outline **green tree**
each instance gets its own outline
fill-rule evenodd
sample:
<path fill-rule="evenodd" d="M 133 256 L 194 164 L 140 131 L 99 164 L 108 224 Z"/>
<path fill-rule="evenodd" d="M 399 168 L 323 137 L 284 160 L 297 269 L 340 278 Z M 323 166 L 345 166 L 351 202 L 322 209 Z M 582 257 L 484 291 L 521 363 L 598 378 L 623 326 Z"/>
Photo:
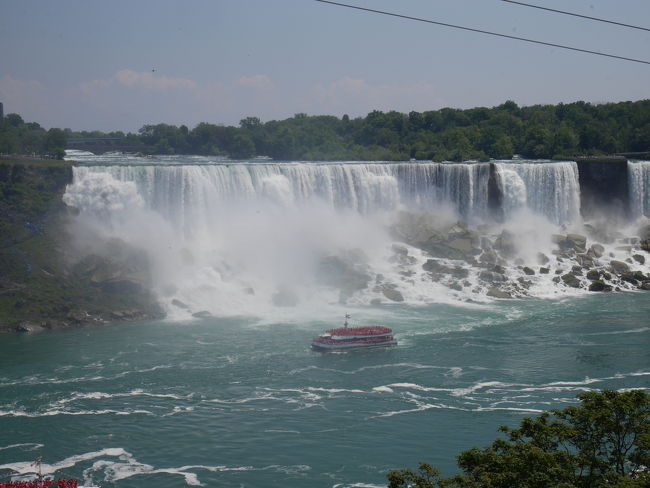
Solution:
<path fill-rule="evenodd" d="M 650 395 L 643 390 L 621 391 L 605 390 L 600 392 L 588 392 L 578 395 L 579 405 L 544 413 L 537 417 L 524 419 L 518 428 L 500 427 L 508 439 L 496 439 L 491 445 L 462 452 L 457 459 L 463 474 L 450 478 L 440 478 L 438 471 L 425 464 L 421 464 L 419 473 L 408 470 L 390 471 L 387 476 L 390 488 L 477 487 L 490 488 L 596 488 L 600 487 L 637 488 L 650 486 L 650 474 L 647 469 L 650 464 Z"/>

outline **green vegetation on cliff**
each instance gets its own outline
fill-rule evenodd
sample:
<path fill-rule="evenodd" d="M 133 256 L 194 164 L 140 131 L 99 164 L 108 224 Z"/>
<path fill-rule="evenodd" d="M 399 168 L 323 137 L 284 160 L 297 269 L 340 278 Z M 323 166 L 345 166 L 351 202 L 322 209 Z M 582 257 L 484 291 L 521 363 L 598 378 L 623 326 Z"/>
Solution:
<path fill-rule="evenodd" d="M 389 488 L 557 488 L 586 488 L 609 487 L 626 488 L 650 486 L 650 395 L 642 390 L 619 392 L 612 390 L 586 392 L 579 395 L 580 405 L 544 413 L 535 418 L 525 418 L 518 429 L 500 427 L 508 439 L 496 439 L 489 447 L 471 449 L 460 454 L 457 461 L 464 474 L 449 478 L 441 478 L 439 471 L 427 464 L 421 463 L 418 471 L 407 469 L 388 472 Z"/>
<path fill-rule="evenodd" d="M 142 317 L 155 314 L 155 306 L 142 288 L 115 286 L 98 278 L 100 268 L 105 269 L 111 265 L 105 258 L 87 258 L 78 263 L 72 253 L 68 231 L 67 210 L 61 199 L 65 186 L 72 178 L 71 164 L 63 161 L 21 160 L 17 161 L 0 161 L 0 332 L 11 330 L 39 327 L 53 328 L 84 325 L 100 321 Z M 110 270 L 115 277 L 114 265 Z"/>

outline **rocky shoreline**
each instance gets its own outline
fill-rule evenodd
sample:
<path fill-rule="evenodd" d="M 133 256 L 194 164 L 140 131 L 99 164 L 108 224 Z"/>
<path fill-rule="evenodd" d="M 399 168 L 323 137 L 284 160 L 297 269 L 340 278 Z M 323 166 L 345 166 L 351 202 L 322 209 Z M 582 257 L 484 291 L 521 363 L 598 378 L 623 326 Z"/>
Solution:
<path fill-rule="evenodd" d="M 550 235 L 550 252 L 522 250 L 522 241 L 526 236 L 509 229 L 482 224 L 473 228 L 463 222 L 440 224 L 433 215 L 402 212 L 391 230 L 396 243 L 392 247 L 390 260 L 399 270 L 399 278 L 390 280 L 380 274 L 374 275 L 364 260 L 362 251 L 340 256 L 329 256 L 320 263 L 325 270 L 326 284 L 340 288 L 339 301 L 346 304 L 355 293 L 366 292 L 375 293 L 370 304 L 405 302 L 403 291 L 416 280 L 438 283 L 467 300 L 481 301 L 485 298 L 507 299 L 539 296 L 532 292 L 541 286 L 553 287 L 558 293 L 569 290 L 596 292 L 650 290 L 650 224 L 648 218 L 633 236 L 610 230 L 604 222 L 583 224 L 584 234 L 572 232 Z M 416 251 L 421 251 L 425 258 L 416 255 Z"/>

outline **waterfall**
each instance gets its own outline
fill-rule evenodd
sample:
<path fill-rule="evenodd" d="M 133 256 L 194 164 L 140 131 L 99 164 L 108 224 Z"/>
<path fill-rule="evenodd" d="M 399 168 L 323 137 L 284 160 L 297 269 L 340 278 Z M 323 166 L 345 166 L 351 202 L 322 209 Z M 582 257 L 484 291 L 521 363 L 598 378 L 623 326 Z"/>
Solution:
<path fill-rule="evenodd" d="M 527 208 L 537 214 L 545 217 L 555 224 L 565 224 L 574 222 L 579 218 L 580 198 L 577 166 L 575 162 L 550 163 L 496 163 L 497 173 L 503 193 L 504 200 L 503 205 L 506 218 L 518 209 Z"/>
<path fill-rule="evenodd" d="M 101 242 L 116 242 L 147 253 L 153 291 L 172 317 L 185 318 L 194 313 L 263 315 L 296 302 L 305 310 L 326 304 L 398 301 L 423 304 L 430 300 L 481 300 L 490 288 L 471 263 L 481 252 L 476 246 L 497 247 L 511 259 L 516 257 L 531 266 L 538 266 L 539 253 L 552 256 L 553 244 L 550 239 L 557 225 L 579 223 L 579 191 L 576 163 L 498 162 L 493 163 L 373 162 L 251 162 L 207 161 L 183 157 L 150 161 L 143 158 L 73 166 L 73 181 L 66 190 L 63 201 L 79 210 L 72 234 L 78 237 L 74 250 L 81 256 L 110 251 L 111 246 L 102 246 Z M 443 272 L 430 273 L 423 265 L 432 257 L 456 262 L 438 265 Z M 555 284 L 550 273 L 538 279 L 552 290 Z M 496 223 L 490 214 L 496 210 L 506 221 Z M 484 239 L 457 219 L 484 233 Z M 637 191 L 639 195 L 647 194 L 647 186 Z M 508 287 L 520 282 L 506 279 Z M 502 209 L 492 208 L 501 201 Z"/>
<path fill-rule="evenodd" d="M 316 200 L 334 209 L 347 210 L 365 214 L 383 210 L 393 210 L 403 205 L 432 210 L 442 205 L 451 205 L 463 219 L 482 218 L 487 216 L 489 164 L 401 163 L 303 163 L 249 164 L 78 166 L 74 168 L 74 183 L 82 181 L 93 173 L 104 173 L 121 182 L 134 182 L 148 207 L 177 222 L 183 227 L 197 217 L 196 212 L 201 208 L 207 212 L 213 212 L 225 203 L 282 205 L 301 206 Z"/>
<path fill-rule="evenodd" d="M 630 206 L 631 214 L 633 218 L 637 218 L 643 215 L 650 213 L 650 161 L 630 161 L 628 164 L 628 175 Z"/>

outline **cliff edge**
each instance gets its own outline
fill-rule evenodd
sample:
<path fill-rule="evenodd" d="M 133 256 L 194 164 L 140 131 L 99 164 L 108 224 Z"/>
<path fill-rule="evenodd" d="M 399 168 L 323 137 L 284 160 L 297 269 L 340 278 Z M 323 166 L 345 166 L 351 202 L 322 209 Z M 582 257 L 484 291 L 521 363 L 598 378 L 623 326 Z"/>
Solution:
<path fill-rule="evenodd" d="M 160 317 L 162 313 L 144 283 L 147 272 L 145 262 L 138 262 L 132 250 L 126 250 L 117 243 L 112 243 L 117 250 L 115 259 L 91 255 L 81 260 L 75 258 L 68 230 L 70 211 L 61 200 L 65 188 L 72 178 L 72 163 L 65 161 L 41 160 L 0 160 L 0 332 L 21 331 L 97 325 L 112 321 L 135 320 Z"/>

